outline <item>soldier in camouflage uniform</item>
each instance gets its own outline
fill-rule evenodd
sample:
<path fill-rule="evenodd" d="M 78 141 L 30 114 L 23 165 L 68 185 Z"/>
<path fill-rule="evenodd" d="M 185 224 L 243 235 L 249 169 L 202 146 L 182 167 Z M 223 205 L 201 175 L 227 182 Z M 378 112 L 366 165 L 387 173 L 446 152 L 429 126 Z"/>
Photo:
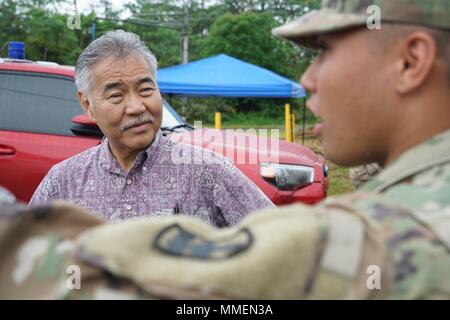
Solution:
<path fill-rule="evenodd" d="M 325 121 L 315 130 L 322 135 L 327 156 L 337 164 L 353 166 L 377 161 L 385 168 L 358 192 L 339 197 L 332 197 L 315 206 L 296 205 L 254 213 L 232 228 L 217 230 L 189 216 L 141 218 L 117 224 L 106 225 L 81 210 L 61 204 L 32 210 L 4 203 L 1 209 L 0 232 L 0 298 L 244 298 L 267 299 L 389 299 L 450 298 L 450 90 L 448 38 L 450 27 L 450 0 L 398 0 L 392 1 L 330 0 L 324 1 L 322 10 L 312 12 L 296 21 L 275 29 L 274 34 L 304 45 L 318 47 L 321 53 L 302 78 L 302 83 L 311 93 L 309 108 Z M 382 30 L 367 30 L 367 7 L 375 3 L 381 10 Z M 74 279 L 78 267 L 81 280 Z"/>

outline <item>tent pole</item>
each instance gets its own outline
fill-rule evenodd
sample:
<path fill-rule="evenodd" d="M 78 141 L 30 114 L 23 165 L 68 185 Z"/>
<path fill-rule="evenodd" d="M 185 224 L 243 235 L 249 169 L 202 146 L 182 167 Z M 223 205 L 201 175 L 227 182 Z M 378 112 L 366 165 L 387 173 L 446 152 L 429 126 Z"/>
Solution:
<path fill-rule="evenodd" d="M 305 103 L 306 97 L 302 97 L 304 98 L 300 100 L 304 101 L 303 102 L 303 113 L 302 120 L 303 124 L 302 133 L 302 143 L 304 146 L 305 142 L 305 133 L 306 127 L 305 129 L 306 123 L 306 108 Z"/>

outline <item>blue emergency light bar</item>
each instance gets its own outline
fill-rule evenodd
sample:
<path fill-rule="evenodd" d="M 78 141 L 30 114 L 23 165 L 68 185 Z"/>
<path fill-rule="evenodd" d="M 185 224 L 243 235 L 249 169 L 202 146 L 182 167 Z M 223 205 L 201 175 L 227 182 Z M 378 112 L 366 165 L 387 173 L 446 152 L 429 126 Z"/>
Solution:
<path fill-rule="evenodd" d="M 8 58 L 13 59 L 25 59 L 25 43 L 23 42 L 9 41 L 8 46 Z"/>

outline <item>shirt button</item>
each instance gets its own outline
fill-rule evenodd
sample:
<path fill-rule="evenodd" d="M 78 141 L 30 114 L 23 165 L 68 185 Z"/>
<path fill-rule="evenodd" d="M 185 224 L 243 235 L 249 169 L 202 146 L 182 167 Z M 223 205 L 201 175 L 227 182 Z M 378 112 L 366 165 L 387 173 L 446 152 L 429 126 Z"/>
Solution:
<path fill-rule="evenodd" d="M 144 166 L 142 170 L 144 174 L 145 173 L 147 172 L 147 168 L 145 167 Z"/>
<path fill-rule="evenodd" d="M 127 179 L 126 183 L 129 185 L 133 182 L 132 181 L 131 179 Z"/>
<path fill-rule="evenodd" d="M 126 208 L 129 212 L 132 208 L 132 205 L 127 205 Z"/>

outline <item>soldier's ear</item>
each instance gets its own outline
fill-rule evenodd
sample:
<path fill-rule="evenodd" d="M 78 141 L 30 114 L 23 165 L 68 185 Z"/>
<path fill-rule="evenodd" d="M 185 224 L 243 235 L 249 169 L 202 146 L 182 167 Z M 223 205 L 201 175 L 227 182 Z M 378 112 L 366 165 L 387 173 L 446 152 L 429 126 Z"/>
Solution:
<path fill-rule="evenodd" d="M 429 33 L 421 31 L 415 31 L 400 39 L 398 43 L 399 47 L 398 56 L 395 67 L 396 79 L 395 88 L 399 94 L 406 94 L 411 92 L 422 86 L 429 77 L 432 72 L 433 67 L 438 55 L 438 50 L 436 42 Z"/>
<path fill-rule="evenodd" d="M 84 111 L 87 115 L 91 121 L 96 122 L 95 118 L 92 111 L 92 105 L 89 99 L 86 94 L 80 91 L 77 91 L 77 95 L 79 100 L 79 102 Z"/>

